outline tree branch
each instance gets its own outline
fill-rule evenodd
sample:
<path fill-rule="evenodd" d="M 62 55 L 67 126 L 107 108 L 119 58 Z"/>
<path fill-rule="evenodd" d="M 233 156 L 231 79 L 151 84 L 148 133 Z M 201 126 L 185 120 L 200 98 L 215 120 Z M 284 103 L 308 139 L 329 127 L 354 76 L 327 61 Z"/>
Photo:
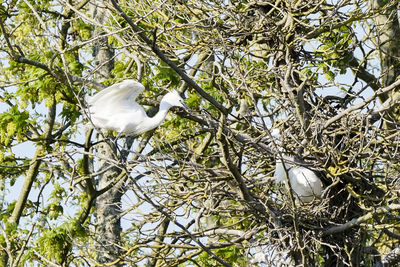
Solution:
<path fill-rule="evenodd" d="M 379 90 L 380 86 L 379 82 L 374 75 L 368 72 L 365 68 L 360 65 L 357 59 L 353 55 L 350 61 L 349 60 L 349 64 L 351 68 L 354 72 L 356 77 L 360 78 L 361 79 L 365 82 L 375 91 Z"/>
<path fill-rule="evenodd" d="M 55 122 L 56 116 L 56 102 L 54 97 L 53 102 L 49 109 L 47 121 L 48 126 L 47 130 L 44 134 L 44 140 L 45 140 L 44 144 L 38 146 L 38 147 L 33 158 L 32 158 L 30 166 L 25 178 L 25 180 L 18 199 L 11 216 L 8 221 L 14 224 L 18 224 L 23 211 L 34 181 L 39 173 L 39 168 L 42 162 L 41 157 L 45 151 L 47 145 L 51 142 L 52 130 Z"/>
<path fill-rule="evenodd" d="M 250 193 L 249 189 L 248 189 L 246 184 L 242 177 L 241 173 L 233 163 L 231 159 L 231 156 L 229 152 L 228 144 L 224 137 L 222 135 L 222 125 L 226 124 L 225 123 L 224 116 L 222 114 L 217 135 L 216 137 L 218 141 L 220 147 L 222 151 L 222 154 L 223 162 L 229 170 L 238 185 L 241 194 L 241 198 L 249 203 L 249 204 L 253 202 L 254 200 Z"/>
<path fill-rule="evenodd" d="M 197 238 L 183 225 L 176 220 L 170 213 L 170 212 L 165 211 L 163 207 L 153 201 L 141 188 L 142 187 L 138 185 L 136 181 L 132 179 L 132 181 L 136 188 L 138 192 L 139 192 L 143 195 L 147 202 L 153 206 L 156 210 L 162 214 L 170 221 L 180 228 L 196 243 L 206 252 L 213 258 L 217 261 L 224 266 L 228 267 L 232 267 L 232 265 L 228 263 L 216 255 Z"/>
<path fill-rule="evenodd" d="M 224 114 L 227 115 L 228 113 L 227 109 L 220 103 L 213 98 L 212 96 L 207 93 L 192 79 L 180 68 L 166 56 L 154 42 L 147 37 L 142 29 L 136 25 L 133 21 L 120 7 L 115 0 L 111 0 L 114 7 L 118 12 L 130 26 L 135 33 L 144 41 L 159 58 L 169 66 L 188 84 L 193 88 L 204 98 L 212 104 Z"/>
<path fill-rule="evenodd" d="M 400 262 L 400 246 L 398 246 L 387 254 L 382 258 L 381 262 L 383 265 L 384 266 L 394 266 L 398 263 Z"/>
<path fill-rule="evenodd" d="M 396 89 L 396 87 L 400 85 L 400 80 L 397 80 L 397 81 L 388 86 L 384 88 L 382 88 L 374 92 L 372 95 L 362 102 L 356 105 L 351 106 L 343 111 L 337 115 L 326 121 L 324 125 L 323 124 L 323 128 L 326 128 L 333 123 L 345 116 L 358 109 L 360 109 L 364 107 L 376 99 L 376 97 Z"/>
<path fill-rule="evenodd" d="M 76 83 L 80 83 L 89 84 L 97 89 L 104 89 L 106 86 L 97 82 L 80 77 L 64 72 L 58 71 L 53 71 L 50 67 L 43 63 L 38 61 L 29 59 L 25 57 L 22 51 L 16 52 L 9 38 L 9 36 L 4 26 L 4 22 L 0 16 L 0 28 L 8 47 L 10 51 L 11 58 L 16 62 L 30 65 L 44 70 L 59 81 L 63 81 L 66 79 Z"/>
<path fill-rule="evenodd" d="M 343 232 L 353 227 L 357 226 L 366 221 L 373 218 L 373 216 L 389 212 L 396 210 L 400 210 L 400 204 L 391 204 L 389 205 L 384 207 L 380 207 L 375 210 L 368 213 L 360 217 L 356 218 L 353 219 L 344 224 L 336 226 L 329 227 L 327 230 L 321 232 L 323 236 L 327 235 L 330 235 Z"/>

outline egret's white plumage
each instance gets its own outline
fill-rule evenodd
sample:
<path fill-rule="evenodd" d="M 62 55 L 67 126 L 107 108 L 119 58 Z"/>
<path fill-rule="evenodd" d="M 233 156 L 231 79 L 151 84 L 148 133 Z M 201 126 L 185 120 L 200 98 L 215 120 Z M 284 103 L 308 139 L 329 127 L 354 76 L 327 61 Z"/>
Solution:
<path fill-rule="evenodd" d="M 288 179 L 291 187 L 294 192 L 295 197 L 299 199 L 303 202 L 310 202 L 316 197 L 321 197 L 323 189 L 322 183 L 320 179 L 315 172 L 305 167 L 295 164 L 300 162 L 293 157 L 283 154 L 282 141 L 282 137 L 280 133 L 279 129 L 273 128 L 270 132 L 272 138 L 279 152 L 280 158 L 276 158 L 276 165 L 275 169 L 274 178 L 276 183 L 285 183 L 286 188 L 290 189 L 287 183 Z"/>
<path fill-rule="evenodd" d="M 166 94 L 161 100 L 158 113 L 152 117 L 148 117 L 144 109 L 135 101 L 137 97 L 145 88 L 141 83 L 133 80 L 124 80 L 124 81 L 108 87 L 87 99 L 90 120 L 94 126 L 102 129 L 111 130 L 131 136 L 138 135 L 158 127 L 164 119 L 169 109 L 173 106 L 186 107 L 183 100 L 177 91 L 172 91 Z"/>
<path fill-rule="evenodd" d="M 316 197 L 321 197 L 323 189 L 322 183 L 320 179 L 315 172 L 305 167 L 301 166 L 295 166 L 287 161 L 282 162 L 279 158 L 276 162 L 276 166 L 274 176 L 276 183 L 284 183 L 288 189 L 287 179 L 286 176 L 288 176 L 290 184 L 295 196 L 303 202 L 310 202 Z"/>

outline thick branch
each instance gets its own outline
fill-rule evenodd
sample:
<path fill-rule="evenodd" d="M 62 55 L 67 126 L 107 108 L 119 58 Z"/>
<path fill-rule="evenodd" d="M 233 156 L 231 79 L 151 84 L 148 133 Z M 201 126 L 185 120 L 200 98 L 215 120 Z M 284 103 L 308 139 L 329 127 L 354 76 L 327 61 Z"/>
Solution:
<path fill-rule="evenodd" d="M 165 235 L 168 229 L 170 222 L 168 218 L 164 218 L 158 230 L 157 237 L 156 235 L 155 242 L 155 247 L 151 255 L 153 256 L 151 257 L 150 257 L 146 266 L 150 267 L 155 266 L 157 266 L 158 261 L 157 256 L 158 255 L 160 254 L 163 248 L 162 243 L 164 241 Z"/>
<path fill-rule="evenodd" d="M 330 235 L 343 232 L 353 227 L 360 225 L 360 224 L 369 220 L 373 218 L 373 216 L 389 212 L 396 210 L 400 210 L 400 204 L 393 204 L 384 207 L 380 207 L 375 210 L 368 213 L 360 217 L 356 218 L 355 218 L 344 224 L 336 226 L 333 226 L 329 228 L 322 232 L 322 235 Z"/>
<path fill-rule="evenodd" d="M 39 145 L 34 156 L 31 161 L 31 163 L 18 199 L 11 216 L 9 219 L 9 223 L 18 224 L 20 219 L 30 192 L 34 181 L 38 174 L 39 168 L 42 162 L 43 161 L 39 158 L 44 154 L 46 145 L 50 142 L 51 138 L 52 131 L 55 120 L 56 114 L 56 103 L 54 99 L 52 106 L 49 108 L 48 123 L 48 128 L 45 134 L 45 144 Z"/>
<path fill-rule="evenodd" d="M 351 68 L 355 73 L 356 77 L 360 78 L 361 79 L 365 82 L 375 91 L 377 91 L 380 87 L 380 85 L 378 79 L 372 74 L 367 71 L 364 67 L 360 65 L 357 59 L 353 55 L 351 59 L 349 62 L 349 64 Z"/>
<path fill-rule="evenodd" d="M 384 266 L 394 266 L 400 262 L 400 246 L 398 246 L 383 257 L 381 262 L 383 265 Z"/>
<path fill-rule="evenodd" d="M 115 0 L 111 0 L 114 7 L 130 26 L 134 32 L 136 32 L 139 37 L 146 43 L 159 58 L 169 66 L 188 84 L 193 88 L 204 98 L 212 104 L 217 108 L 224 114 L 228 114 L 228 112 L 224 106 L 213 98 L 212 96 L 207 93 L 192 79 L 180 68 L 165 55 L 155 43 L 154 41 L 149 39 L 145 34 L 143 30 L 135 24 L 131 18 L 122 10 Z"/>
<path fill-rule="evenodd" d="M 395 89 L 396 89 L 396 87 L 400 85 L 400 80 L 397 80 L 397 81 L 388 86 L 384 88 L 382 88 L 374 92 L 372 95 L 362 102 L 356 105 L 351 106 L 332 118 L 325 122 L 323 128 L 326 128 L 333 123 L 345 116 L 358 109 L 360 109 L 366 106 L 371 102 L 381 95 L 385 94 Z"/>
<path fill-rule="evenodd" d="M 218 133 L 217 132 L 217 137 L 220 147 L 222 151 L 222 157 L 224 162 L 238 185 L 241 194 L 241 198 L 250 203 L 254 201 L 253 197 L 252 197 L 248 188 L 240 172 L 237 168 L 233 163 L 231 159 L 231 156 L 229 152 L 228 144 L 225 139 L 222 135 L 222 126 L 225 122 L 221 121 Z"/>

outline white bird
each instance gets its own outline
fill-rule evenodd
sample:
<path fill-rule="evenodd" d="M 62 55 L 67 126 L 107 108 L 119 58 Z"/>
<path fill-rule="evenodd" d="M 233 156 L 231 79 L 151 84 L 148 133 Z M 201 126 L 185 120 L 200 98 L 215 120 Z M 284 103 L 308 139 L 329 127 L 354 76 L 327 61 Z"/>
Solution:
<path fill-rule="evenodd" d="M 313 201 L 317 197 L 321 197 L 323 189 L 322 183 L 320 179 L 315 172 L 305 167 L 301 166 L 296 166 L 287 160 L 283 159 L 283 164 L 281 159 L 276 159 L 276 166 L 274 175 L 275 183 L 284 183 L 287 189 L 289 188 L 287 181 L 289 180 L 291 188 L 294 192 L 295 197 L 301 200 L 301 202 L 307 203 Z"/>
<path fill-rule="evenodd" d="M 95 127 L 108 130 L 112 130 L 118 132 L 118 136 L 122 134 L 129 136 L 135 136 L 151 130 L 159 126 L 165 118 L 170 108 L 176 106 L 185 108 L 187 107 L 177 91 L 172 91 L 166 94 L 161 100 L 158 113 L 152 117 L 148 117 L 144 109 L 135 101 L 137 97 L 145 88 L 141 83 L 133 80 L 125 80 L 121 82 L 110 86 L 102 90 L 93 96 L 87 98 L 90 121 Z"/>
<path fill-rule="evenodd" d="M 299 162 L 294 158 L 284 154 L 281 154 L 282 158 L 276 158 L 276 164 L 274 176 L 275 182 L 276 184 L 280 183 L 284 183 L 287 189 L 290 190 L 287 181 L 289 180 L 291 188 L 294 192 L 294 196 L 302 202 L 307 203 L 312 201 L 316 197 L 321 197 L 323 189 L 322 183 L 320 179 L 315 172 L 303 166 L 295 165 Z M 282 137 L 279 130 L 275 128 L 270 131 L 271 137 L 274 139 L 275 145 L 280 153 L 282 153 L 283 149 L 281 146 L 282 144 Z"/>

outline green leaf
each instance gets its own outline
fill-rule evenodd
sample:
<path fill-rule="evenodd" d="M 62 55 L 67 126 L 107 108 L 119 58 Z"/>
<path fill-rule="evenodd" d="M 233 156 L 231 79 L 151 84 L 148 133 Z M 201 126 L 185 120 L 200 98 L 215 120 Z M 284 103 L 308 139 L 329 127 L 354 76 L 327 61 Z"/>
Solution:
<path fill-rule="evenodd" d="M 325 76 L 325 78 L 329 80 L 329 81 L 333 81 L 334 80 L 336 76 L 332 71 L 328 70 L 324 72 Z"/>

